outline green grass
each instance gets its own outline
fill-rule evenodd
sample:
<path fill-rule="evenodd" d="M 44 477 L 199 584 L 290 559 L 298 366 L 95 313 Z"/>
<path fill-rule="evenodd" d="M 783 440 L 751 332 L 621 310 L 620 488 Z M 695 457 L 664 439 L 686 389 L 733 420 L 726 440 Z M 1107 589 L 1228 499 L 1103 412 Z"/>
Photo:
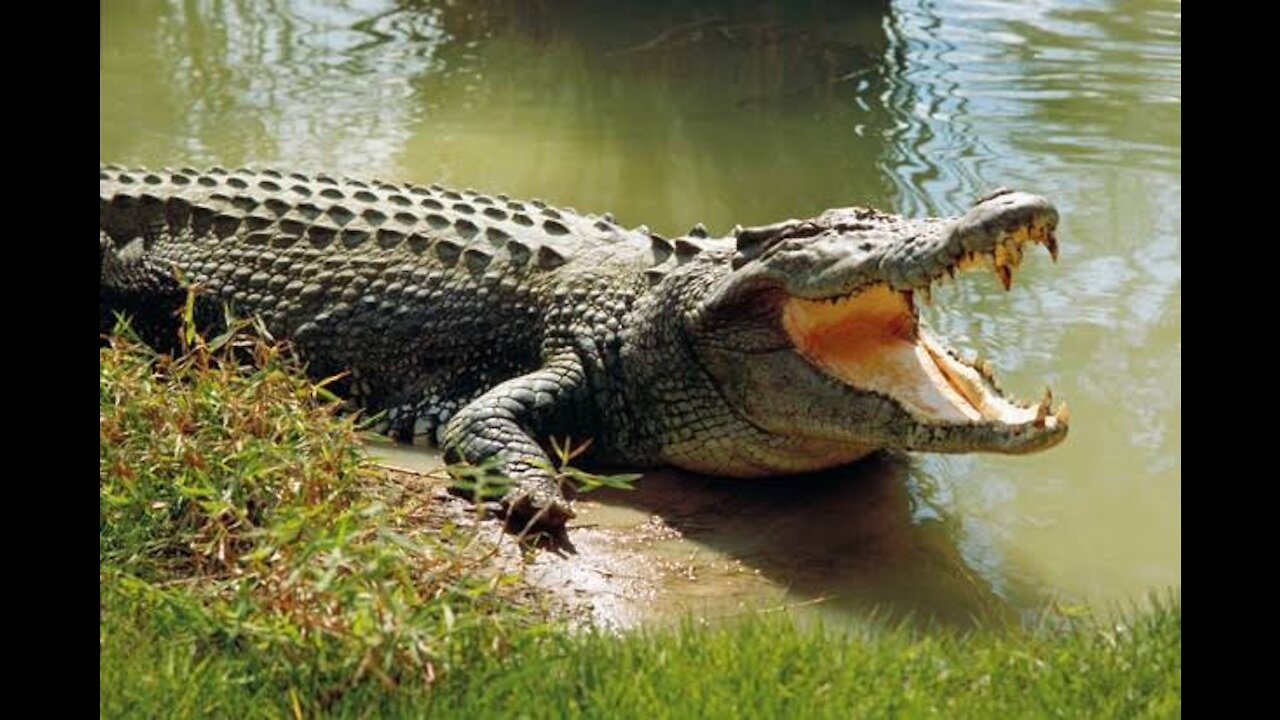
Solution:
<path fill-rule="evenodd" d="M 305 380 L 285 352 L 236 332 L 205 343 L 200 338 L 181 359 L 159 356 L 124 336 L 100 351 L 100 576 L 104 713 L 118 714 L 134 704 L 127 687 L 105 681 L 152 639 L 161 644 L 181 643 L 200 658 L 248 660 L 249 685 L 304 689 L 301 707 L 314 707 L 365 684 L 401 692 L 430 686 L 435 677 L 519 631 L 532 632 L 537 620 L 513 589 L 513 579 L 491 569 L 487 549 L 474 535 L 447 524 L 421 522 L 431 496 L 390 482 L 362 464 L 357 428 L 324 391 Z M 212 711 L 222 706 L 206 703 L 188 710 Z M 120 660 L 107 660 L 113 650 L 126 653 Z M 167 699 L 148 707 L 171 707 Z M 112 687 L 126 694 L 112 700 Z"/>
<path fill-rule="evenodd" d="M 1180 714 L 1180 607 L 1174 603 L 1145 614 L 1120 628 L 1080 630 L 1052 637 L 1002 636 L 919 636 L 904 630 L 867 638 L 799 628 L 783 616 L 758 616 L 735 625 L 713 628 L 690 623 L 679 629 L 627 634 L 515 633 L 505 646 L 476 654 L 465 668 L 442 676 L 428 692 L 392 692 L 368 682 L 326 702 L 325 711 L 340 716 L 381 716 L 532 717 L 669 718 L 698 717 L 1174 717 Z M 316 687 L 263 682 L 256 669 L 260 661 L 229 650 L 199 651 L 192 642 L 175 642 L 156 633 L 151 619 L 104 628 L 102 663 L 100 691 L 104 716 L 162 709 L 177 715 L 281 716 L 291 714 L 296 691 L 300 708 L 314 707 Z"/>
<path fill-rule="evenodd" d="M 430 498 L 385 480 L 361 464 L 357 429 L 324 391 L 302 378 L 286 352 L 235 334 L 201 341 L 179 360 L 155 355 L 125 335 L 100 352 L 100 711 L 103 716 L 232 717 L 433 715 L 476 717 L 1165 717 L 1181 715 L 1181 597 L 1171 597 L 1119 624 L 1077 620 L 1069 630 L 926 634 L 904 628 L 854 636 L 796 624 L 774 613 L 714 627 L 689 622 L 682 627 L 624 634 L 573 632 L 547 617 L 511 577 L 495 571 L 479 536 L 447 523 L 427 522 Z"/>

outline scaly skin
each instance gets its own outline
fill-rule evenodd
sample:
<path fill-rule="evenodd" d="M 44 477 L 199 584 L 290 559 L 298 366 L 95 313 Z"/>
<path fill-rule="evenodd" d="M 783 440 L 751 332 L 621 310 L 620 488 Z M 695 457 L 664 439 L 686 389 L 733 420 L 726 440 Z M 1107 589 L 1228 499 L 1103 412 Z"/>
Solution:
<path fill-rule="evenodd" d="M 535 524 L 560 534 L 571 514 L 542 445 L 552 436 L 591 437 L 594 460 L 637 466 L 669 464 L 700 472 L 743 477 L 798 472 L 845 463 L 880 448 L 954 452 L 1027 452 L 1051 446 L 1066 436 L 1066 413 L 1005 401 L 981 363 L 966 363 L 934 340 L 935 368 L 903 375 L 888 357 L 928 357 L 910 298 L 966 264 L 986 259 L 1008 285 L 1026 242 L 1044 243 L 1055 253 L 1056 212 L 1043 198 L 1001 190 L 959 218 L 911 220 L 853 207 L 707 239 L 701 227 L 674 241 L 616 225 L 611 219 L 473 192 L 266 171 L 129 170 L 100 166 L 100 317 L 104 329 L 124 310 L 150 342 L 168 343 L 188 282 L 199 288 L 202 315 L 217 319 L 225 302 L 241 315 L 257 314 L 274 337 L 291 339 L 316 378 L 351 371 L 344 391 L 363 408 L 387 412 L 388 432 L 402 441 L 425 434 L 453 457 L 473 462 L 492 460 L 519 485 L 506 499 L 513 527 Z M 921 385 L 915 377 L 952 377 Z"/>

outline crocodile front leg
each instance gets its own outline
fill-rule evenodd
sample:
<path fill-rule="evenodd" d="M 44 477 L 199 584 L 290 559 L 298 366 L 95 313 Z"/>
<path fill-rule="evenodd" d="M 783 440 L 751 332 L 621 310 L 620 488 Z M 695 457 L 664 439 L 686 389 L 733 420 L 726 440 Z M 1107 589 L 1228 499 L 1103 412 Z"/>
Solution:
<path fill-rule="evenodd" d="M 460 409 L 445 425 L 441 444 L 449 457 L 477 463 L 496 458 L 500 471 L 515 482 L 517 486 L 503 499 L 509 531 L 524 532 L 527 528 L 549 532 L 557 541 L 567 545 L 564 527 L 566 521 L 574 515 L 551 468 L 550 458 L 532 437 L 546 431 L 556 416 L 563 416 L 584 399 L 585 380 L 582 364 L 575 355 L 558 355 L 537 371 L 502 382 Z"/>

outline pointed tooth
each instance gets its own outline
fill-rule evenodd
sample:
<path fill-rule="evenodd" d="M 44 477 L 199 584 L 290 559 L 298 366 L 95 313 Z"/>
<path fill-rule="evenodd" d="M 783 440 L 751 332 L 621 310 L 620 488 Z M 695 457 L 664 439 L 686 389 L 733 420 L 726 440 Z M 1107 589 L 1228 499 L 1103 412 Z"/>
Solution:
<path fill-rule="evenodd" d="M 1002 264 L 996 264 L 995 269 L 996 273 L 999 277 L 1002 285 L 1007 292 L 1011 289 L 1013 274 L 1012 270 L 1008 265 Z"/>
<path fill-rule="evenodd" d="M 980 356 L 975 358 L 973 365 L 987 380 L 992 380 L 994 375 L 992 366 L 990 362 Z"/>
<path fill-rule="evenodd" d="M 932 298 L 930 286 L 926 285 L 918 289 L 920 293 L 923 303 L 927 306 L 932 306 Z"/>
<path fill-rule="evenodd" d="M 1006 253 L 1008 257 L 1008 263 L 1014 267 L 1020 266 L 1023 256 L 1021 248 L 1021 244 L 1017 239 L 1008 241 L 1006 248 Z"/>
<path fill-rule="evenodd" d="M 1051 256 L 1051 260 L 1056 263 L 1058 259 L 1058 245 L 1057 240 L 1054 234 L 1051 232 L 1046 235 L 1045 244 L 1049 251 Z"/>
<path fill-rule="evenodd" d="M 1038 426 L 1042 425 L 1049 412 L 1052 401 L 1052 393 L 1050 389 L 1046 387 L 1044 395 L 1037 408 L 1035 422 Z"/>
<path fill-rule="evenodd" d="M 1055 419 L 1061 424 L 1066 425 L 1070 420 L 1070 410 L 1066 402 L 1062 403 L 1054 414 Z"/>

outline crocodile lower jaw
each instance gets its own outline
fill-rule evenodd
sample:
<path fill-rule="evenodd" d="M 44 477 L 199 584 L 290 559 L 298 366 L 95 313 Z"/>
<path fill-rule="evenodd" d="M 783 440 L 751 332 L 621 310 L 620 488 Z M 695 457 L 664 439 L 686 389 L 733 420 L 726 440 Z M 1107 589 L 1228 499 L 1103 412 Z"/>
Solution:
<path fill-rule="evenodd" d="M 785 301 L 782 312 L 783 325 L 798 352 L 822 371 L 859 390 L 878 393 L 893 399 L 923 423 L 941 425 L 990 424 L 1053 429 L 1068 422 L 1069 412 L 1065 403 L 1052 410 L 1052 397 L 1048 389 L 1040 402 L 1022 403 L 1008 399 L 996 385 L 989 366 L 981 360 L 965 361 L 958 353 L 930 335 L 919 323 L 912 292 L 900 292 L 880 283 L 846 297 L 820 300 L 791 297 Z"/>

